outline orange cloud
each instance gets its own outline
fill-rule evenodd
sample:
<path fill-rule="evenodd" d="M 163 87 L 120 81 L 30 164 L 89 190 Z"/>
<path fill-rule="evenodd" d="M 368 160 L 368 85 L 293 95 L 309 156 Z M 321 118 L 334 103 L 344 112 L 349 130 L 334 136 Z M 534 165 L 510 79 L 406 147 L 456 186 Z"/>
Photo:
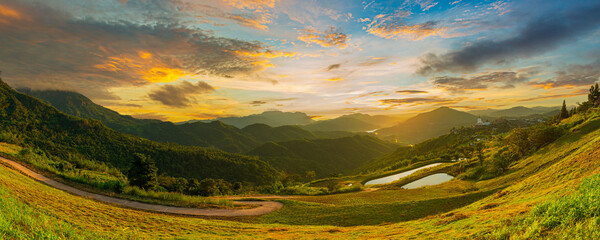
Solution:
<path fill-rule="evenodd" d="M 308 44 L 314 43 L 323 47 L 336 47 L 342 49 L 346 48 L 348 45 L 348 41 L 350 40 L 348 35 L 343 33 L 338 29 L 332 27 L 322 32 L 314 28 L 310 27 L 310 28 L 303 29 L 299 31 L 300 35 L 298 39 Z"/>
<path fill-rule="evenodd" d="M 11 20 L 21 20 L 25 19 L 25 15 L 24 17 L 21 13 L 14 9 L 4 5 L 0 5 L 0 23 L 5 24 L 9 24 Z"/>
<path fill-rule="evenodd" d="M 331 81 L 341 81 L 345 79 L 338 77 L 334 78 L 329 78 L 324 80 Z"/>
<path fill-rule="evenodd" d="M 93 65 L 94 68 L 112 72 L 129 72 L 137 75 L 138 78 L 143 79 L 151 83 L 166 82 L 171 82 L 176 81 L 186 74 L 180 69 L 174 66 L 170 67 L 158 61 L 154 61 L 151 53 L 143 51 L 138 51 L 136 55 L 109 57 L 104 63 Z"/>
<path fill-rule="evenodd" d="M 186 75 L 179 69 L 170 68 L 162 67 L 153 67 L 144 74 L 146 75 L 142 77 L 149 82 L 153 83 L 166 82 L 173 82 L 179 80 L 182 76 Z"/>
<path fill-rule="evenodd" d="M 248 9 L 252 10 L 263 11 L 268 8 L 275 8 L 275 3 L 279 0 L 223 0 L 227 5 L 240 9 Z"/>
<path fill-rule="evenodd" d="M 367 30 L 367 32 L 376 36 L 388 39 L 393 38 L 407 38 L 413 40 L 419 40 L 423 39 L 427 37 L 436 35 L 441 36 L 446 29 L 446 27 L 437 28 L 435 23 L 431 22 L 424 23 L 420 24 L 408 25 L 403 25 L 387 24 L 382 22 L 371 25 Z"/>
<path fill-rule="evenodd" d="M 269 51 L 261 52 L 255 52 L 239 51 L 235 51 L 235 53 L 241 56 L 250 57 L 257 57 L 270 58 L 289 57 L 293 57 L 297 55 L 297 53 L 295 52 L 289 52 L 275 51 L 267 50 Z"/>
<path fill-rule="evenodd" d="M 151 53 L 142 51 L 139 51 L 138 53 L 141 58 L 143 59 L 147 59 L 152 58 L 153 55 Z"/>

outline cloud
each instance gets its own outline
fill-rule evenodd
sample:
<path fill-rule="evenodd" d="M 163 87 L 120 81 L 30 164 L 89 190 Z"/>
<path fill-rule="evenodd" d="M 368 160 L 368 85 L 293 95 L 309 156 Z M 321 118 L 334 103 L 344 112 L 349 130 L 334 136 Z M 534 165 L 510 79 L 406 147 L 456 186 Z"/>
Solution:
<path fill-rule="evenodd" d="M 421 7 L 422 11 L 427 11 L 431 8 L 437 5 L 439 3 L 432 0 L 417 0 L 416 3 Z"/>
<path fill-rule="evenodd" d="M 415 97 L 411 98 L 393 99 L 383 99 L 378 101 L 383 105 L 387 105 L 391 108 L 404 105 L 408 106 L 429 105 L 434 105 L 434 106 L 454 104 L 460 102 L 467 98 L 445 98 L 434 96 L 430 97 Z"/>
<path fill-rule="evenodd" d="M 201 81 L 196 84 L 195 85 L 187 81 L 184 81 L 177 85 L 165 85 L 158 89 L 151 91 L 148 96 L 153 100 L 160 102 L 165 105 L 178 108 L 187 107 L 194 101 L 193 95 L 213 92 L 216 89 L 205 82 Z"/>
<path fill-rule="evenodd" d="M 195 28 L 188 28 L 181 22 L 175 19 L 159 16 L 151 21 L 143 21 L 119 19 L 78 18 L 65 11 L 57 10 L 41 4 L 31 5 L 16 1 L 5 1 L 0 5 L 3 10 L 0 16 L 0 65 L 5 74 L 5 79 L 9 84 L 37 89 L 55 88 L 59 86 L 66 89 L 81 92 L 93 98 L 112 98 L 106 90 L 114 87 L 147 85 L 153 82 L 173 82 L 186 75 L 231 76 L 247 75 L 262 71 L 272 52 L 269 47 L 259 42 L 251 42 L 228 38 L 216 37 L 211 33 Z M 167 7 L 157 8 L 155 12 L 170 11 Z M 238 52 L 251 52 L 254 56 L 242 56 Z M 130 0 L 127 5 L 143 3 Z"/>
<path fill-rule="evenodd" d="M 256 100 L 249 103 L 251 104 L 249 105 L 258 106 L 263 105 L 268 103 L 265 101 Z"/>
<path fill-rule="evenodd" d="M 485 73 L 472 77 L 452 77 L 448 76 L 436 77 L 431 80 L 434 85 L 447 91 L 456 92 L 463 92 L 471 90 L 483 90 L 492 87 L 500 88 L 504 89 L 509 88 L 514 88 L 515 84 L 522 83 L 531 79 L 535 75 L 539 73 L 538 68 L 534 67 L 529 68 L 525 68 L 515 72 L 497 72 Z"/>
<path fill-rule="evenodd" d="M 578 89 L 580 90 L 576 90 L 569 93 L 561 94 L 542 94 L 542 95 L 529 98 L 524 98 L 515 100 L 518 102 L 522 102 L 537 101 L 552 99 L 558 99 L 558 98 L 562 99 L 566 98 L 579 96 L 586 95 L 589 93 L 587 89 Z"/>
<path fill-rule="evenodd" d="M 489 63 L 496 64 L 520 58 L 527 58 L 553 50 L 560 46 L 562 43 L 574 40 L 579 36 L 583 35 L 597 28 L 600 24 L 600 4 L 596 4 L 570 10 L 548 14 L 533 20 L 528 23 L 513 37 L 501 40 L 480 40 L 458 50 L 452 51 L 441 55 L 430 53 L 421 57 L 421 66 L 415 71 L 419 74 L 427 74 L 443 72 L 460 72 L 475 71 L 481 66 Z"/>
<path fill-rule="evenodd" d="M 418 90 L 398 90 L 394 92 L 398 93 L 403 94 L 409 95 L 407 94 L 417 94 L 428 93 L 428 91 Z"/>
<path fill-rule="evenodd" d="M 600 60 L 596 60 L 595 62 L 589 64 L 581 65 L 577 64 L 571 65 L 555 73 L 556 75 L 554 78 L 544 81 L 531 82 L 530 84 L 537 87 L 541 87 L 546 89 L 562 87 L 571 87 L 588 86 L 593 84 L 600 80 Z"/>
<path fill-rule="evenodd" d="M 387 15 L 383 14 L 378 15 L 367 25 L 366 30 L 369 33 L 382 38 L 391 39 L 391 38 L 396 39 L 402 38 L 410 40 L 421 40 L 427 37 L 436 35 L 441 36 L 447 28 L 445 27 L 441 27 L 437 21 L 430 21 L 422 23 L 412 24 L 408 24 L 403 20 L 412 14 L 410 11 L 399 11 L 394 14 Z"/>
<path fill-rule="evenodd" d="M 346 48 L 348 46 L 349 36 L 346 34 L 342 33 L 340 29 L 336 29 L 335 27 L 331 27 L 323 31 L 320 31 L 312 27 L 299 30 L 299 35 L 298 39 L 308 44 L 316 44 L 322 47 L 336 47 L 342 49 Z"/>
<path fill-rule="evenodd" d="M 222 0 L 222 1 L 231 6 L 235 7 L 239 9 L 248 9 L 255 10 L 259 12 L 263 12 L 267 9 L 272 8 L 271 9 L 275 7 L 275 3 L 279 1 L 277 0 Z"/>
<path fill-rule="evenodd" d="M 329 66 L 328 65 L 327 71 L 329 71 L 340 68 L 341 66 L 341 64 L 333 64 Z"/>

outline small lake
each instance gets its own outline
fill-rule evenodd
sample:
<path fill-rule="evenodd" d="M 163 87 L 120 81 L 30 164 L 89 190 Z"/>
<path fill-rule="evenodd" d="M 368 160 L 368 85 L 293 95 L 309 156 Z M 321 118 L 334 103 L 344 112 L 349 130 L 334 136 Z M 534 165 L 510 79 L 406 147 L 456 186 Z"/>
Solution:
<path fill-rule="evenodd" d="M 404 177 L 411 175 L 411 174 L 420 170 L 437 166 L 443 163 L 434 163 L 422 167 L 411 170 L 388 176 L 372 180 L 369 181 L 365 183 L 365 185 L 382 184 L 390 183 Z"/>
<path fill-rule="evenodd" d="M 411 189 L 418 188 L 423 186 L 436 185 L 445 182 L 449 181 L 454 177 L 446 173 L 438 173 L 436 174 L 430 175 L 417 180 L 416 180 L 401 187 L 407 189 Z"/>

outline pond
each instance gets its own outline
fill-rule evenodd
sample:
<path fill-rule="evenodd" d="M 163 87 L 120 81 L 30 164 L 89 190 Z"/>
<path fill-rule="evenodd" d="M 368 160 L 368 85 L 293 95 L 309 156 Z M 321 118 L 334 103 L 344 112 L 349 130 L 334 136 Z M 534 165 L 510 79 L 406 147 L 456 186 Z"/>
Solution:
<path fill-rule="evenodd" d="M 436 185 L 445 182 L 449 181 L 454 177 L 446 173 L 438 173 L 436 174 L 430 175 L 414 181 L 403 186 L 401 187 L 407 189 L 411 189 L 418 188 L 423 186 Z"/>
<path fill-rule="evenodd" d="M 383 184 L 390 183 L 399 179 L 410 175 L 413 173 L 423 169 L 430 168 L 439 165 L 443 163 L 434 163 L 422 167 L 407 171 L 392 175 L 368 181 L 363 185 Z"/>

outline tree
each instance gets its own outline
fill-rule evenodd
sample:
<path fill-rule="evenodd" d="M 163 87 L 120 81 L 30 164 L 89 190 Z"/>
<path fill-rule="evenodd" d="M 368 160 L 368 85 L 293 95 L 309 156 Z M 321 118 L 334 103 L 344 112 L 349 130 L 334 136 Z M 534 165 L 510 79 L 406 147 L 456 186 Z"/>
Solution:
<path fill-rule="evenodd" d="M 524 156 L 528 154 L 531 149 L 531 144 L 528 138 L 529 138 L 529 132 L 525 129 L 521 128 L 517 128 L 511 131 L 511 132 L 505 139 L 508 145 L 520 156 Z"/>
<path fill-rule="evenodd" d="M 311 181 L 315 179 L 316 177 L 316 172 L 314 171 L 307 171 L 305 174 L 305 178 L 309 181 Z"/>
<path fill-rule="evenodd" d="M 595 83 L 597 84 L 591 86 L 590 91 L 590 92 L 588 95 L 588 101 L 594 106 L 599 105 L 600 103 L 600 91 L 598 83 Z"/>
<path fill-rule="evenodd" d="M 134 155 L 134 160 L 131 167 L 128 172 L 128 178 L 131 185 L 140 187 L 140 188 L 148 190 L 157 190 L 158 186 L 157 168 L 154 161 L 145 155 L 136 153 Z"/>
<path fill-rule="evenodd" d="M 566 103 L 564 99 L 563 102 L 563 104 L 560 112 L 559 115 L 558 121 L 563 120 L 561 119 L 565 119 L 569 117 L 569 113 L 566 107 Z"/>

